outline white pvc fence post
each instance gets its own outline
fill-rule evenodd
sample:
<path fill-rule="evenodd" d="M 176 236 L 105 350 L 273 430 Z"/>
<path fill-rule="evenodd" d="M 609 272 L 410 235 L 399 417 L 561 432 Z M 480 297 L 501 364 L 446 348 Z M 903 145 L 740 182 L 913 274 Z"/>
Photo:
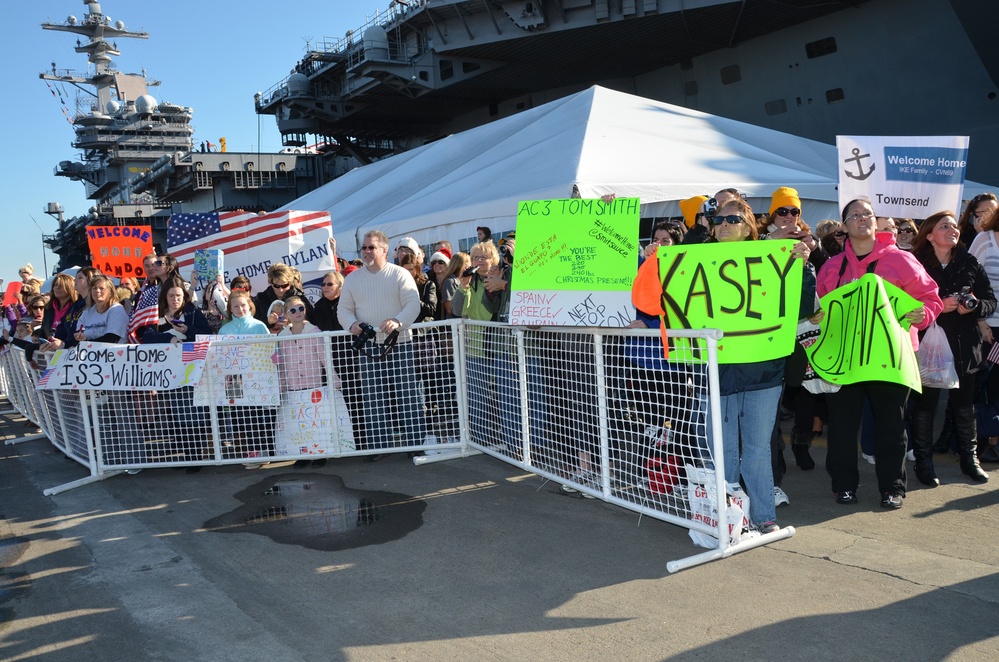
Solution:
<path fill-rule="evenodd" d="M 599 329 L 595 329 L 593 341 L 597 391 L 598 415 L 602 491 L 605 498 L 611 496 L 611 475 L 609 430 L 608 423 L 606 370 L 603 341 L 604 337 Z"/>

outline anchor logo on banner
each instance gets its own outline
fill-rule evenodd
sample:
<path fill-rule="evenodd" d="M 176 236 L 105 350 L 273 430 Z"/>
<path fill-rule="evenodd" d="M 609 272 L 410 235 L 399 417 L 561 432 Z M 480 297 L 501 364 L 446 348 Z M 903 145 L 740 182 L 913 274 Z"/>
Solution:
<path fill-rule="evenodd" d="M 844 163 L 856 162 L 857 171 L 855 175 L 848 170 L 844 170 L 844 174 L 849 178 L 862 181 L 867 179 L 875 170 L 877 164 L 871 163 L 869 170 L 864 171 L 863 159 L 870 158 L 871 154 L 860 154 L 860 148 L 852 149 L 853 157 L 844 159 Z"/>

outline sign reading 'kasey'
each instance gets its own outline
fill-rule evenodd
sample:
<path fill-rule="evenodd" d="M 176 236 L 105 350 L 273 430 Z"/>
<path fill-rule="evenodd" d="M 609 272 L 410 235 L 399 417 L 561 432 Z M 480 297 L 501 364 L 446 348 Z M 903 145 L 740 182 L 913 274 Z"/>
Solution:
<path fill-rule="evenodd" d="M 767 360 L 787 356 L 794 348 L 802 285 L 802 261 L 792 256 L 791 251 L 796 242 L 789 240 L 772 240 L 659 247 L 659 271 L 663 284 L 663 305 L 666 328 L 681 329 L 719 328 L 725 333 L 718 347 L 718 363 L 741 363 Z"/>

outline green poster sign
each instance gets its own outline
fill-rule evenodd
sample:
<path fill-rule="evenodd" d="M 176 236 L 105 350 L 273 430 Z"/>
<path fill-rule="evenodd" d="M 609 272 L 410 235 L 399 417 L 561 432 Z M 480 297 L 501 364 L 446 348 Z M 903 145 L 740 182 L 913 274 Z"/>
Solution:
<path fill-rule="evenodd" d="M 519 202 L 516 231 L 517 245 L 514 267 L 514 288 L 542 290 L 629 291 L 637 270 L 639 253 L 638 238 L 640 215 L 640 200 L 636 198 L 619 198 L 606 205 L 599 199 L 580 199 L 578 198 Z"/>
<path fill-rule="evenodd" d="M 807 351 L 810 363 L 817 374 L 831 383 L 843 385 L 866 381 L 884 381 L 902 384 L 920 392 L 922 388 L 919 370 L 908 329 L 910 325 L 903 317 L 907 313 L 920 308 L 923 304 L 902 290 L 874 274 L 866 274 L 859 279 L 833 290 L 820 300 L 825 316 L 820 324 L 820 335 Z"/>
<path fill-rule="evenodd" d="M 698 329 L 717 328 L 725 332 L 718 348 L 719 364 L 756 362 L 788 356 L 794 349 L 802 286 L 802 261 L 790 255 L 795 242 L 791 240 L 767 240 L 659 247 L 659 272 L 663 280 L 663 303 L 666 328 Z"/>
<path fill-rule="evenodd" d="M 522 201 L 518 205 L 516 250 L 514 260 L 509 321 L 514 324 L 607 327 L 625 327 L 635 318 L 630 291 L 638 267 L 640 206 L 639 198 L 619 198 L 606 205 L 601 199 L 574 199 Z"/>

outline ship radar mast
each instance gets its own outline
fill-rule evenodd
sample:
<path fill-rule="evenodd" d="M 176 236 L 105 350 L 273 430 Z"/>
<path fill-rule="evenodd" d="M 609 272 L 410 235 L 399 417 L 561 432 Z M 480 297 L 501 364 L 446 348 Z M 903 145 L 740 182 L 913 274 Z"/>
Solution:
<path fill-rule="evenodd" d="M 129 31 L 122 20 L 112 22 L 111 17 L 102 13 L 101 5 L 95 0 L 84 0 L 88 14 L 81 20 L 71 15 L 61 24 L 46 22 L 41 24 L 42 29 L 75 33 L 88 38 L 87 43 L 77 39 L 76 52 L 87 54 L 89 62 L 93 65 L 93 75 L 83 76 L 67 71 L 61 76 L 53 65 L 51 73 L 45 72 L 38 74 L 41 79 L 70 83 L 97 98 L 96 108 L 103 112 L 111 101 L 112 88 L 117 85 L 119 99 L 129 98 L 133 102 L 138 95 L 127 93 L 141 87 L 158 85 L 160 81 L 147 81 L 144 76 L 123 76 L 114 71 L 112 57 L 121 55 L 115 43 L 106 39 L 129 38 L 148 39 L 148 33 Z M 93 86 L 95 92 L 85 89 L 83 85 Z M 136 85 L 141 79 L 142 85 Z"/>

